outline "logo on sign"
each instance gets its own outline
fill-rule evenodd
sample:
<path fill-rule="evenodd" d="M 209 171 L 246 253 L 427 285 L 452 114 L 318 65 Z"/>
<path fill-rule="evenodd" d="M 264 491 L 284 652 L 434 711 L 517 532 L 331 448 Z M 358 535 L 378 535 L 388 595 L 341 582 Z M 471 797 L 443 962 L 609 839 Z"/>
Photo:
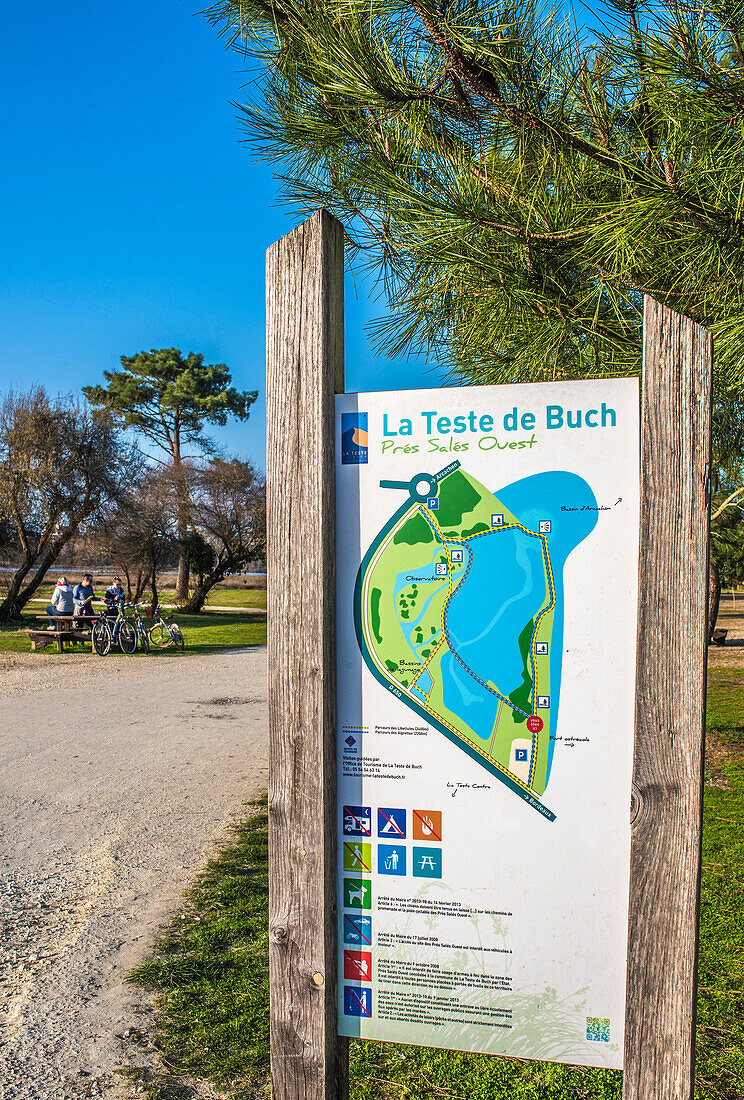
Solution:
<path fill-rule="evenodd" d="M 380 844 L 378 847 L 378 873 L 388 875 L 404 876 L 406 873 L 406 850 L 404 846 L 400 845 L 386 845 Z"/>
<path fill-rule="evenodd" d="M 366 951 L 344 950 L 343 954 L 344 968 L 344 978 L 359 981 L 368 982 L 372 982 L 372 953 Z"/>
<path fill-rule="evenodd" d="M 412 851 L 412 872 L 414 877 L 434 878 L 441 879 L 442 875 L 442 850 L 438 848 L 422 848 L 414 847 Z"/>
<path fill-rule="evenodd" d="M 371 909 L 371 883 L 362 879 L 357 879 L 345 878 L 343 882 L 344 908 L 367 909 Z"/>
<path fill-rule="evenodd" d="M 434 810 L 423 810 L 413 809 L 413 839 L 437 843 L 442 841 L 442 812 Z"/>
<path fill-rule="evenodd" d="M 343 870 L 360 874 L 371 874 L 371 844 L 353 840 L 348 840 L 343 843 Z"/>
<path fill-rule="evenodd" d="M 378 817 L 377 822 L 378 836 L 389 837 L 400 839 L 405 839 L 406 835 L 406 813 L 405 809 L 397 808 L 378 808 Z"/>
<path fill-rule="evenodd" d="M 349 805 L 343 807 L 343 833 L 347 836 L 372 836 L 371 821 L 371 807 L 367 806 L 361 806 Z"/>
<path fill-rule="evenodd" d="M 368 464 L 368 412 L 341 413 L 341 464 Z"/>
<path fill-rule="evenodd" d="M 371 916 L 364 915 L 363 914 L 344 914 L 343 927 L 343 932 L 344 942 L 356 945 L 367 946 L 371 946 L 372 942 L 372 920 Z"/>
<path fill-rule="evenodd" d="M 348 986 L 344 986 L 344 1014 L 348 1016 L 372 1018 L 373 1013 L 372 1008 L 372 993 L 371 989 L 359 987 Z"/>

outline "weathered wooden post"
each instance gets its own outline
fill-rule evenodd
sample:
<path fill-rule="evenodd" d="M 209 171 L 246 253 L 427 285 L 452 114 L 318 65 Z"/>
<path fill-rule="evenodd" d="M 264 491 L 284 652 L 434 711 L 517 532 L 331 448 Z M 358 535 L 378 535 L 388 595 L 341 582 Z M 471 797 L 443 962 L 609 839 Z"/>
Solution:
<path fill-rule="evenodd" d="M 691 1100 L 694 1090 L 694 1040 L 701 841 L 707 642 L 707 599 L 713 339 L 707 330 L 647 297 L 645 301 L 642 431 L 640 578 L 634 778 L 635 814 L 632 840 L 624 1100 Z"/>
<path fill-rule="evenodd" d="M 267 250 L 267 436 L 269 653 L 270 817 L 269 879 L 272 1085 L 276 1100 L 342 1100 L 347 1093 L 348 1064 L 347 1043 L 337 1035 L 335 855 L 335 712 L 334 394 L 343 391 L 343 226 L 325 211 L 320 211 Z"/>

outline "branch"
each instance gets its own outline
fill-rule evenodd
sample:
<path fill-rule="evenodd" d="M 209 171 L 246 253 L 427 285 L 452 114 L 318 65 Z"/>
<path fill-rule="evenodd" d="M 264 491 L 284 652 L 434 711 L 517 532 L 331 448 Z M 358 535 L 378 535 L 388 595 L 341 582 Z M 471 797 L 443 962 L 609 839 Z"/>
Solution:
<path fill-rule="evenodd" d="M 618 157 L 565 128 L 550 124 L 530 110 L 506 101 L 493 74 L 454 45 L 423 9 L 419 0 L 407 0 L 417 13 L 431 39 L 447 58 L 449 64 L 474 93 L 487 101 L 513 125 L 527 126 L 532 132 L 552 142 L 557 142 L 626 178 L 637 185 L 658 185 L 658 179 L 650 173 L 650 167 L 643 173 Z M 739 218 L 731 218 L 717 211 L 713 215 L 690 195 L 682 193 L 678 196 L 690 212 L 717 229 L 721 223 L 735 229 L 740 233 L 744 232 L 744 222 Z M 650 152 L 652 147 L 653 133 L 643 133 Z"/>
<path fill-rule="evenodd" d="M 731 493 L 718 507 L 711 515 L 711 521 L 717 518 L 730 507 L 737 507 L 744 502 L 744 485 Z"/>

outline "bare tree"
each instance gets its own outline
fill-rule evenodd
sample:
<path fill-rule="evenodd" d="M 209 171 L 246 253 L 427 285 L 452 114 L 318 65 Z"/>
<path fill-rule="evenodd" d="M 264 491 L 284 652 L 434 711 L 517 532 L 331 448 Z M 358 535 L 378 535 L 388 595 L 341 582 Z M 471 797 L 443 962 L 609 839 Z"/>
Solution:
<path fill-rule="evenodd" d="M 51 399 L 42 387 L 7 395 L 0 405 L 0 514 L 6 517 L 18 548 L 5 597 L 0 604 L 0 623 L 16 620 L 64 548 L 77 533 L 91 530 L 121 498 L 137 473 L 141 461 L 132 447 L 125 443 L 110 412 L 92 409 L 82 402 L 67 398 Z"/>
<path fill-rule="evenodd" d="M 192 526 L 197 538 L 191 540 L 192 552 L 199 559 L 194 562 L 199 580 L 190 598 L 182 607 L 183 611 L 193 613 L 201 611 L 210 590 L 231 573 L 239 571 L 249 562 L 265 557 L 266 520 L 264 479 L 248 461 L 217 458 L 202 466 L 190 466 L 190 498 L 192 502 Z"/>
<path fill-rule="evenodd" d="M 139 601 L 149 585 L 154 606 L 158 601 L 158 572 L 167 566 L 175 565 L 179 558 L 179 543 L 177 529 L 178 504 L 170 468 L 147 468 L 131 487 L 128 495 L 103 523 L 96 539 L 97 548 L 113 561 L 125 580 L 129 600 Z"/>

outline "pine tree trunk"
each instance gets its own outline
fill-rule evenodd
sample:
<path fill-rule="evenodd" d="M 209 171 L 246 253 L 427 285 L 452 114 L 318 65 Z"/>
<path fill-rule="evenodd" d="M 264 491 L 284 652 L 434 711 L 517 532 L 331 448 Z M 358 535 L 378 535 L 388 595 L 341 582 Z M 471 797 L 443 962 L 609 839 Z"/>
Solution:
<path fill-rule="evenodd" d="M 711 554 L 709 569 L 708 598 L 708 611 L 709 641 L 712 635 L 715 628 L 718 615 L 721 591 L 721 582 L 718 567 L 713 556 Z"/>

